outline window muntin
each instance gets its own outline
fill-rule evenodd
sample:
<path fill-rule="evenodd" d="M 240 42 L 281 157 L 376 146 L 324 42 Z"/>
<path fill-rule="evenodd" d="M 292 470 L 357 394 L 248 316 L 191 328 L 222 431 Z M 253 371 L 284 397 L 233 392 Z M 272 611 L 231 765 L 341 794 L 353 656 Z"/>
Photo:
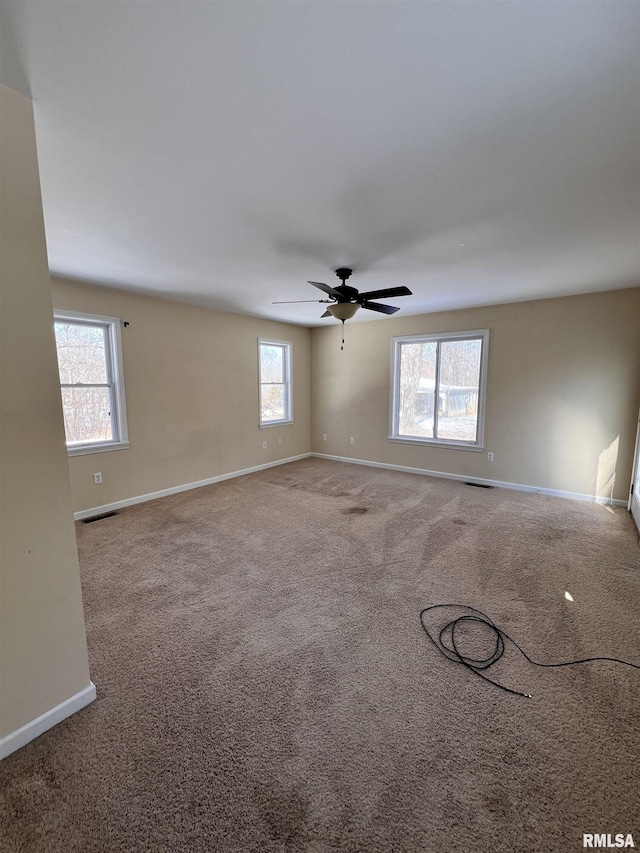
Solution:
<path fill-rule="evenodd" d="M 393 338 L 392 377 L 392 419 L 391 438 L 405 441 L 436 444 L 482 450 L 488 344 L 489 330 Z"/>
<path fill-rule="evenodd" d="M 128 447 L 124 394 L 122 379 L 122 362 L 120 332 L 120 321 L 115 318 L 69 312 L 55 312 L 54 324 L 67 448 L 70 455 Z"/>
<path fill-rule="evenodd" d="M 260 415 L 259 423 L 261 427 L 293 422 L 292 409 L 291 356 L 292 344 L 287 342 L 268 341 L 259 339 L 259 381 Z"/>

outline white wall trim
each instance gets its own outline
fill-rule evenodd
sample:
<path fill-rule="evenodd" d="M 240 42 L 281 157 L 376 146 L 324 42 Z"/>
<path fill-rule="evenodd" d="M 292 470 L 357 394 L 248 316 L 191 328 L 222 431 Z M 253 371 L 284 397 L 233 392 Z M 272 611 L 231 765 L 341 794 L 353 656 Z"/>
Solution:
<path fill-rule="evenodd" d="M 3 738 L 0 741 L 0 760 L 6 757 L 89 704 L 96 699 L 96 688 L 92 681 L 87 687 Z"/>
<path fill-rule="evenodd" d="M 463 482 L 509 489 L 595 503 L 599 504 L 621 506 L 626 507 L 627 502 L 623 500 L 606 498 L 597 496 L 557 490 L 522 484 L 487 479 L 393 464 L 376 462 L 372 461 L 313 452 L 309 455 L 314 457 L 355 464 L 435 477 L 455 480 Z"/>
<path fill-rule="evenodd" d="M 307 458 L 313 454 L 305 453 L 294 456 L 262 464 L 248 468 L 181 485 L 103 505 L 73 513 L 76 521 L 129 506 L 157 499 L 193 489 L 202 487 L 226 480 Z"/>

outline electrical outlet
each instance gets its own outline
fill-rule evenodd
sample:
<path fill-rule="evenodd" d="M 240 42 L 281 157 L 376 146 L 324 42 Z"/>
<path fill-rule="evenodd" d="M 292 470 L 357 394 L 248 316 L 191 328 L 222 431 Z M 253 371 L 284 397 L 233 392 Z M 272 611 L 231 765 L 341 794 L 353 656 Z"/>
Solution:
<path fill-rule="evenodd" d="M 355 439 L 352 435 L 349 440 L 350 445 L 354 445 L 355 443 Z"/>
<path fill-rule="evenodd" d="M 278 446 L 282 446 L 283 444 L 283 440 L 284 439 L 280 438 L 278 440 Z"/>
<path fill-rule="evenodd" d="M 327 440 L 327 434 L 323 434 L 322 437 L 322 439 L 325 443 Z"/>
<path fill-rule="evenodd" d="M 267 441 L 263 441 L 262 444 L 263 449 L 267 449 Z"/>
<path fill-rule="evenodd" d="M 489 462 L 493 462 L 494 460 L 494 456 L 493 452 L 488 452 L 487 455 L 487 461 Z"/>
<path fill-rule="evenodd" d="M 94 484 L 98 485 L 102 483 L 102 476 L 101 472 L 97 472 L 93 474 Z"/>

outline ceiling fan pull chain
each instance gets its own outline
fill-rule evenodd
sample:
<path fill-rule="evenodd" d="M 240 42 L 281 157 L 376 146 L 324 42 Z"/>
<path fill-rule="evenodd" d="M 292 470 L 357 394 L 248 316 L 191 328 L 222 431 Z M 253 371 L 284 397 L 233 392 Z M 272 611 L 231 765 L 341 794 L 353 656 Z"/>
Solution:
<path fill-rule="evenodd" d="M 341 351 L 345 350 L 344 349 L 344 345 L 345 325 L 345 321 L 343 318 L 341 322 L 342 324 L 342 336 Z"/>

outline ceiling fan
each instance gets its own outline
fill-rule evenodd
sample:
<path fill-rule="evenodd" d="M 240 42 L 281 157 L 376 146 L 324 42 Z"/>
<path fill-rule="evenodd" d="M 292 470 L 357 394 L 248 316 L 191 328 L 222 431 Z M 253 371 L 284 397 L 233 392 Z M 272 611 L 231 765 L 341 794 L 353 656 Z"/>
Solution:
<path fill-rule="evenodd" d="M 353 317 L 360 307 L 370 310 L 389 315 L 393 314 L 400 310 L 399 307 L 383 304 L 373 301 L 378 299 L 412 295 L 412 291 L 404 286 L 395 287 L 379 290 L 360 293 L 353 287 L 346 285 L 346 281 L 352 274 L 352 268 L 340 267 L 335 272 L 342 283 L 334 288 L 324 283 L 312 281 L 307 282 L 321 290 L 330 297 L 329 299 L 309 300 L 296 300 L 291 302 L 316 302 L 325 303 L 329 305 L 322 317 L 332 316 L 342 322 Z M 291 304 L 287 302 L 275 302 L 272 304 Z"/>

